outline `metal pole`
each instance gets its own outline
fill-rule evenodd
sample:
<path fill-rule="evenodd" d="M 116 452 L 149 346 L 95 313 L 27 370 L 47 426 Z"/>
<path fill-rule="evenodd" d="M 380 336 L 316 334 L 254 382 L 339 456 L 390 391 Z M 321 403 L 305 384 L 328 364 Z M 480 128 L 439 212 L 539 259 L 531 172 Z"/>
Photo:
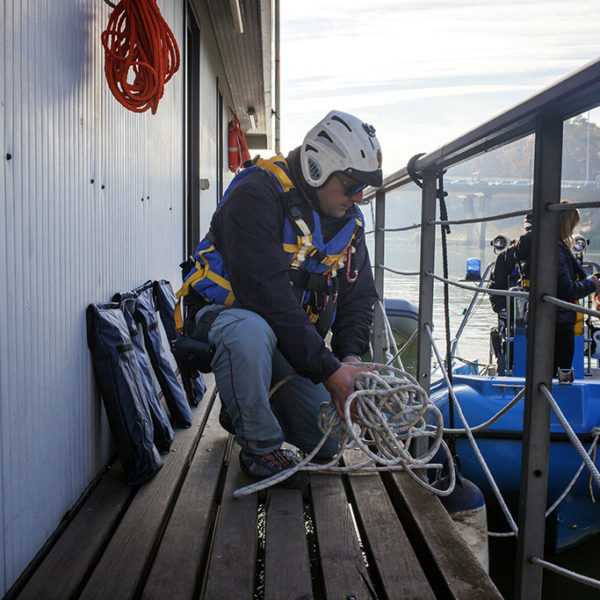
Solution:
<path fill-rule="evenodd" d="M 419 383 L 428 394 L 430 387 L 431 363 L 431 344 L 424 325 L 429 325 L 433 331 L 432 317 L 433 307 L 433 278 L 426 275 L 427 272 L 434 273 L 435 261 L 435 225 L 428 224 L 436 219 L 436 188 L 437 176 L 435 172 L 425 172 L 423 178 L 421 225 L 420 273 L 419 286 L 419 306 L 417 372 L 417 378 Z"/>
<path fill-rule="evenodd" d="M 383 303 L 384 295 L 384 278 L 385 252 L 385 191 L 377 191 L 375 201 L 375 221 L 374 226 L 375 248 L 375 267 L 374 271 L 375 279 L 375 285 L 379 298 Z M 373 361 L 379 363 L 383 363 L 383 340 L 384 320 L 380 310 L 376 307 L 374 315 L 372 347 L 373 347 Z"/>
<path fill-rule="evenodd" d="M 547 492 L 550 418 L 550 407 L 539 389 L 543 382 L 550 390 L 552 383 L 553 354 L 555 327 L 555 306 L 540 300 L 543 294 L 554 295 L 556 290 L 559 228 L 560 214 L 556 211 L 548 211 L 546 205 L 559 202 L 560 198 L 563 123 L 561 119 L 550 120 L 541 116 L 536 123 L 535 157 L 534 162 L 532 264 L 530 271 L 531 284 L 528 317 L 525 408 L 523 427 L 523 445 L 518 523 L 519 527 L 516 570 L 515 599 L 532 600 L 541 597 L 543 568 L 530 562 L 533 557 L 543 558 L 545 526 L 545 513 Z"/>
<path fill-rule="evenodd" d="M 281 108 L 280 103 L 280 0 L 275 0 L 275 14 L 274 19 L 275 37 L 274 41 L 275 57 L 275 112 L 275 145 L 275 153 L 280 155 L 280 112 Z"/>

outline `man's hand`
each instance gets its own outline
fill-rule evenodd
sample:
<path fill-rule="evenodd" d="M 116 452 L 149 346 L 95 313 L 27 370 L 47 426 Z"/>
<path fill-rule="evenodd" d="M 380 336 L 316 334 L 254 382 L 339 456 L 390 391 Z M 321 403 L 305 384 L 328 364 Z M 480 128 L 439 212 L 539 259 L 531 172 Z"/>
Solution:
<path fill-rule="evenodd" d="M 323 382 L 330 394 L 332 402 L 341 419 L 345 420 L 344 409 L 346 399 L 355 391 L 354 386 L 354 380 L 355 376 L 362 372 L 373 370 L 375 366 L 369 365 L 354 365 L 346 364 L 346 359 L 353 362 L 357 361 L 356 357 L 346 357 L 338 369 Z M 358 415 L 354 404 L 352 404 L 350 412 L 352 420 L 356 420 Z"/>

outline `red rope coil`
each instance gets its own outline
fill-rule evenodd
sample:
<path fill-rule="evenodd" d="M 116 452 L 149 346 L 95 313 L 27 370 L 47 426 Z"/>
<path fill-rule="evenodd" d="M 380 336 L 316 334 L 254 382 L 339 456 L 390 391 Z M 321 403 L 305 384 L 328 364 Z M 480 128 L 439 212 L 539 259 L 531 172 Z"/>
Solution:
<path fill-rule="evenodd" d="M 164 86 L 172 77 L 181 65 L 179 51 L 174 35 L 162 16 L 155 0 L 121 0 L 110 15 L 106 30 L 101 34 L 101 40 L 105 50 L 105 74 L 110 89 L 117 100 L 128 109 L 135 112 L 143 112 L 149 109 L 155 115 L 158 104 L 164 93 Z"/>

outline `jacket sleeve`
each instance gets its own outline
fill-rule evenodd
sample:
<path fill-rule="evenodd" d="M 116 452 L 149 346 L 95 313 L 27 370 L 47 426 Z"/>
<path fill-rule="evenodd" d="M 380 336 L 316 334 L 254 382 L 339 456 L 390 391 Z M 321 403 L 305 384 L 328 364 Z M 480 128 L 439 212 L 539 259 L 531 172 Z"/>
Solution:
<path fill-rule="evenodd" d="M 490 276 L 490 280 L 489 289 L 507 290 L 509 286 L 509 278 L 516 264 L 514 245 L 511 245 L 497 256 L 495 263 Z M 490 301 L 494 312 L 499 313 L 506 308 L 506 297 L 498 295 L 490 295 Z"/>
<path fill-rule="evenodd" d="M 235 188 L 215 215 L 211 226 L 216 245 L 222 257 L 234 294 L 243 307 L 262 316 L 274 331 L 280 351 L 298 373 L 309 378 L 316 383 L 321 382 L 339 368 L 340 362 L 326 347 L 324 342 L 299 304 L 289 278 L 289 262 L 282 246 L 282 234 L 284 214 L 279 195 L 266 174 L 259 173 L 249 177 Z"/>
<path fill-rule="evenodd" d="M 348 283 L 345 272 L 340 271 L 337 276 L 340 277 L 338 302 L 336 315 L 332 328 L 332 348 L 334 352 L 340 359 L 350 355 L 360 356 L 368 349 L 370 330 L 373 319 L 373 307 L 378 298 L 373 279 L 372 271 L 364 236 L 357 246 L 356 262 L 358 269 L 358 278 L 353 284 Z"/>
<path fill-rule="evenodd" d="M 575 275 L 580 275 L 580 270 L 576 262 L 569 249 L 563 243 L 559 243 L 557 285 L 557 298 L 570 302 L 584 297 L 593 292 L 595 288 L 593 281 L 586 278 L 578 281 Z"/>

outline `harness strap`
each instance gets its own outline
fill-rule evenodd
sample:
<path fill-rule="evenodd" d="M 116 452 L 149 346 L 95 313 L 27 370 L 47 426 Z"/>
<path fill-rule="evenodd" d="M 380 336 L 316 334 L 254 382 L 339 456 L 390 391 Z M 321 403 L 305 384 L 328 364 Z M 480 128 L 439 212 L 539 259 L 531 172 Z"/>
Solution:
<path fill-rule="evenodd" d="M 175 320 L 177 331 L 183 331 L 183 318 L 181 308 L 181 298 L 189 294 L 190 288 L 194 286 L 197 282 L 205 278 L 209 279 L 228 291 L 227 297 L 224 303 L 225 306 L 229 307 L 234 303 L 235 299 L 230 282 L 221 276 L 214 272 L 210 271 L 208 261 L 202 256 L 215 250 L 215 246 L 212 245 L 198 253 L 198 259 L 195 263 L 196 272 L 186 279 L 181 287 L 176 293 L 177 302 L 175 308 Z"/>
<path fill-rule="evenodd" d="M 295 187 L 293 183 L 282 165 L 284 165 L 287 169 L 287 163 L 284 157 L 280 155 L 276 155 L 268 160 L 259 157 L 254 162 L 255 165 L 264 169 L 271 175 L 274 177 L 281 187 L 284 192 L 288 192 Z"/>

